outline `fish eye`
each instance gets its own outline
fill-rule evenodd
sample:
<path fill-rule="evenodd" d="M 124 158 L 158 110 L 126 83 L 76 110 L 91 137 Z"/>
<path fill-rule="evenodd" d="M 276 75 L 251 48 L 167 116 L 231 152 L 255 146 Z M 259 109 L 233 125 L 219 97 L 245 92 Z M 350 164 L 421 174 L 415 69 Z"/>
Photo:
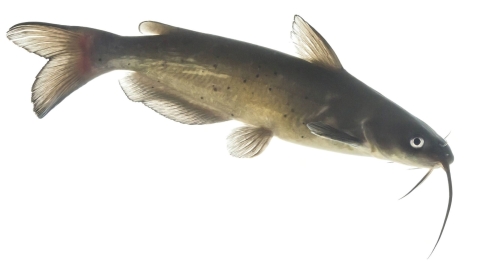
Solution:
<path fill-rule="evenodd" d="M 415 137 L 410 140 L 410 144 L 413 148 L 417 148 L 417 149 L 422 147 L 424 144 L 424 139 L 420 137 Z"/>

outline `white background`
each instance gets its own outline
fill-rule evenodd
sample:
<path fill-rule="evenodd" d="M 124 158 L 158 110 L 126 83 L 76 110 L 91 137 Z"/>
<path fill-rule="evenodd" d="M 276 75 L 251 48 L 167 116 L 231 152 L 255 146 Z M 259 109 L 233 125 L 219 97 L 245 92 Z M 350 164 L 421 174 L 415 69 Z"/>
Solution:
<path fill-rule="evenodd" d="M 225 138 L 231 129 L 242 124 L 233 122 L 204 126 L 182 125 L 164 118 L 140 104 L 130 102 L 119 87 L 116 73 L 104 75 L 92 81 L 66 99 L 41 121 L 35 117 L 30 100 L 30 89 L 36 75 L 46 61 L 17 47 L 4 37 L 0 42 L 1 58 L 0 129 L 0 261 L 364 261 L 425 261 L 434 245 L 442 225 L 448 197 L 447 182 L 444 172 L 438 169 L 415 193 L 400 201 L 396 200 L 410 190 L 426 172 L 371 158 L 350 156 L 294 145 L 275 138 L 260 157 L 253 159 L 235 159 L 227 154 Z M 428 123 L 442 136 L 452 131 L 448 140 L 455 155 L 452 171 L 454 198 L 451 213 L 443 237 L 430 261 L 480 261 L 479 190 L 478 150 L 479 30 L 478 6 L 472 1 L 400 1 L 396 4 L 388 4 L 383 1 L 296 1 L 282 2 L 240 1 L 233 4 L 227 1 L 118 1 L 107 4 L 102 1 L 26 1 L 10 1 L 2 5 L 1 30 L 5 32 L 16 23 L 34 21 L 93 27 L 122 35 L 138 36 L 137 25 L 144 20 L 155 20 L 177 26 L 245 41 L 294 54 L 289 34 L 293 15 L 300 14 L 327 39 L 348 71 Z"/>

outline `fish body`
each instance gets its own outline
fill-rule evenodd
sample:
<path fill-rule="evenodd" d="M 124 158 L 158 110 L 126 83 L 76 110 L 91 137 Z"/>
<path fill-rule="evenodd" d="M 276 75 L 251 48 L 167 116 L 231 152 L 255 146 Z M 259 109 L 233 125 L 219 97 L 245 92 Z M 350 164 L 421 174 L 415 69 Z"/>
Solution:
<path fill-rule="evenodd" d="M 41 118 L 71 93 L 97 76 L 115 70 L 127 70 L 126 75 L 119 82 L 126 95 L 133 101 L 142 103 L 164 116 L 181 123 L 193 125 L 216 123 L 234 119 L 243 122 L 245 126 L 235 129 L 228 138 L 228 149 L 231 155 L 238 157 L 254 157 L 264 150 L 273 136 L 298 144 L 344 153 L 382 158 L 417 167 L 430 168 L 429 172 L 419 184 L 437 167 L 443 167 L 447 173 L 450 195 L 445 224 L 451 204 L 452 192 L 449 166 L 453 161 L 453 154 L 446 141 L 425 123 L 356 78 L 345 70 L 331 47 L 319 33 L 300 17 L 296 16 L 293 24 L 292 37 L 301 57 L 296 57 L 263 47 L 218 36 L 200 33 L 150 21 L 140 24 L 140 31 L 147 36 L 126 37 L 90 28 L 65 26 L 41 23 L 23 23 L 12 27 L 6 36 L 14 43 L 50 60 L 37 77 L 32 89 L 32 99 L 36 114 Z"/>
<path fill-rule="evenodd" d="M 260 126 L 272 131 L 275 136 L 299 144 L 353 154 L 367 155 L 371 153 L 370 147 L 358 146 L 354 147 L 328 139 L 320 139 L 308 129 L 306 123 L 317 121 L 333 122 L 339 127 L 358 137 L 364 137 L 361 122 L 374 112 L 384 106 L 386 98 L 353 77 L 346 71 L 332 72 L 301 59 L 269 49 L 221 37 L 197 33 L 193 33 L 186 35 L 163 35 L 144 38 L 118 39 L 114 41 L 123 48 L 118 52 L 113 52 L 97 66 L 108 70 L 130 70 L 138 72 L 152 80 L 152 86 L 144 86 L 162 93 L 166 89 L 171 93 L 188 101 L 209 108 L 223 120 L 235 119 L 253 126 Z M 346 111 L 340 108 L 346 104 L 350 105 Z"/>

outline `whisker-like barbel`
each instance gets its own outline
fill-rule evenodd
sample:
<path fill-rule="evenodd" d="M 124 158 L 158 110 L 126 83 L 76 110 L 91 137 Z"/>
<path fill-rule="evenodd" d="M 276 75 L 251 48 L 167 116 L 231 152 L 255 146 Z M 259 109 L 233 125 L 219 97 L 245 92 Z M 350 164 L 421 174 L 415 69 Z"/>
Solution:
<path fill-rule="evenodd" d="M 444 138 L 445 141 L 451 133 L 451 130 Z"/>
<path fill-rule="evenodd" d="M 409 192 L 399 199 L 400 200 L 406 197 L 407 196 L 412 192 L 420 185 L 425 181 L 428 176 L 432 173 L 433 169 L 432 167 L 427 173 Z"/>
<path fill-rule="evenodd" d="M 442 163 L 444 169 L 446 173 L 448 182 L 449 196 L 448 204 L 445 217 L 444 220 L 439 236 L 435 245 L 428 258 L 432 255 L 436 248 L 442 236 L 446 223 L 447 222 L 451 207 L 453 195 L 452 183 L 449 165 L 448 163 Z"/>

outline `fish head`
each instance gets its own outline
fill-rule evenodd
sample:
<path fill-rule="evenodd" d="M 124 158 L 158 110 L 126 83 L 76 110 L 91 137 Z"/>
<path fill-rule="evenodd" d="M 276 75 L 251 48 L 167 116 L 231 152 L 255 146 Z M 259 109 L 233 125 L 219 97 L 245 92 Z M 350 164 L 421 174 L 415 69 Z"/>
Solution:
<path fill-rule="evenodd" d="M 430 168 L 428 172 L 413 189 L 408 192 L 404 197 L 411 193 L 416 188 L 427 178 L 434 169 L 439 167 L 443 168 L 447 176 L 449 193 L 448 205 L 443 224 L 436 243 L 429 257 L 432 255 L 442 236 L 449 214 L 452 202 L 453 193 L 450 166 L 454 162 L 454 157 L 451 149 L 445 139 L 440 136 L 429 126 L 424 122 L 403 110 L 398 110 L 393 113 L 386 110 L 379 113 L 380 117 L 369 120 L 364 127 L 364 131 L 365 137 L 373 150 L 378 150 L 382 157 L 397 162 L 413 166 Z"/>
<path fill-rule="evenodd" d="M 445 139 L 440 136 L 429 126 L 424 122 L 412 115 L 407 113 L 400 115 L 391 115 L 370 120 L 364 129 L 365 131 L 366 139 L 369 143 L 371 148 L 376 151 L 377 156 L 388 159 L 392 161 L 412 166 L 430 168 L 444 167 L 453 163 L 454 157 L 451 149 Z"/>

